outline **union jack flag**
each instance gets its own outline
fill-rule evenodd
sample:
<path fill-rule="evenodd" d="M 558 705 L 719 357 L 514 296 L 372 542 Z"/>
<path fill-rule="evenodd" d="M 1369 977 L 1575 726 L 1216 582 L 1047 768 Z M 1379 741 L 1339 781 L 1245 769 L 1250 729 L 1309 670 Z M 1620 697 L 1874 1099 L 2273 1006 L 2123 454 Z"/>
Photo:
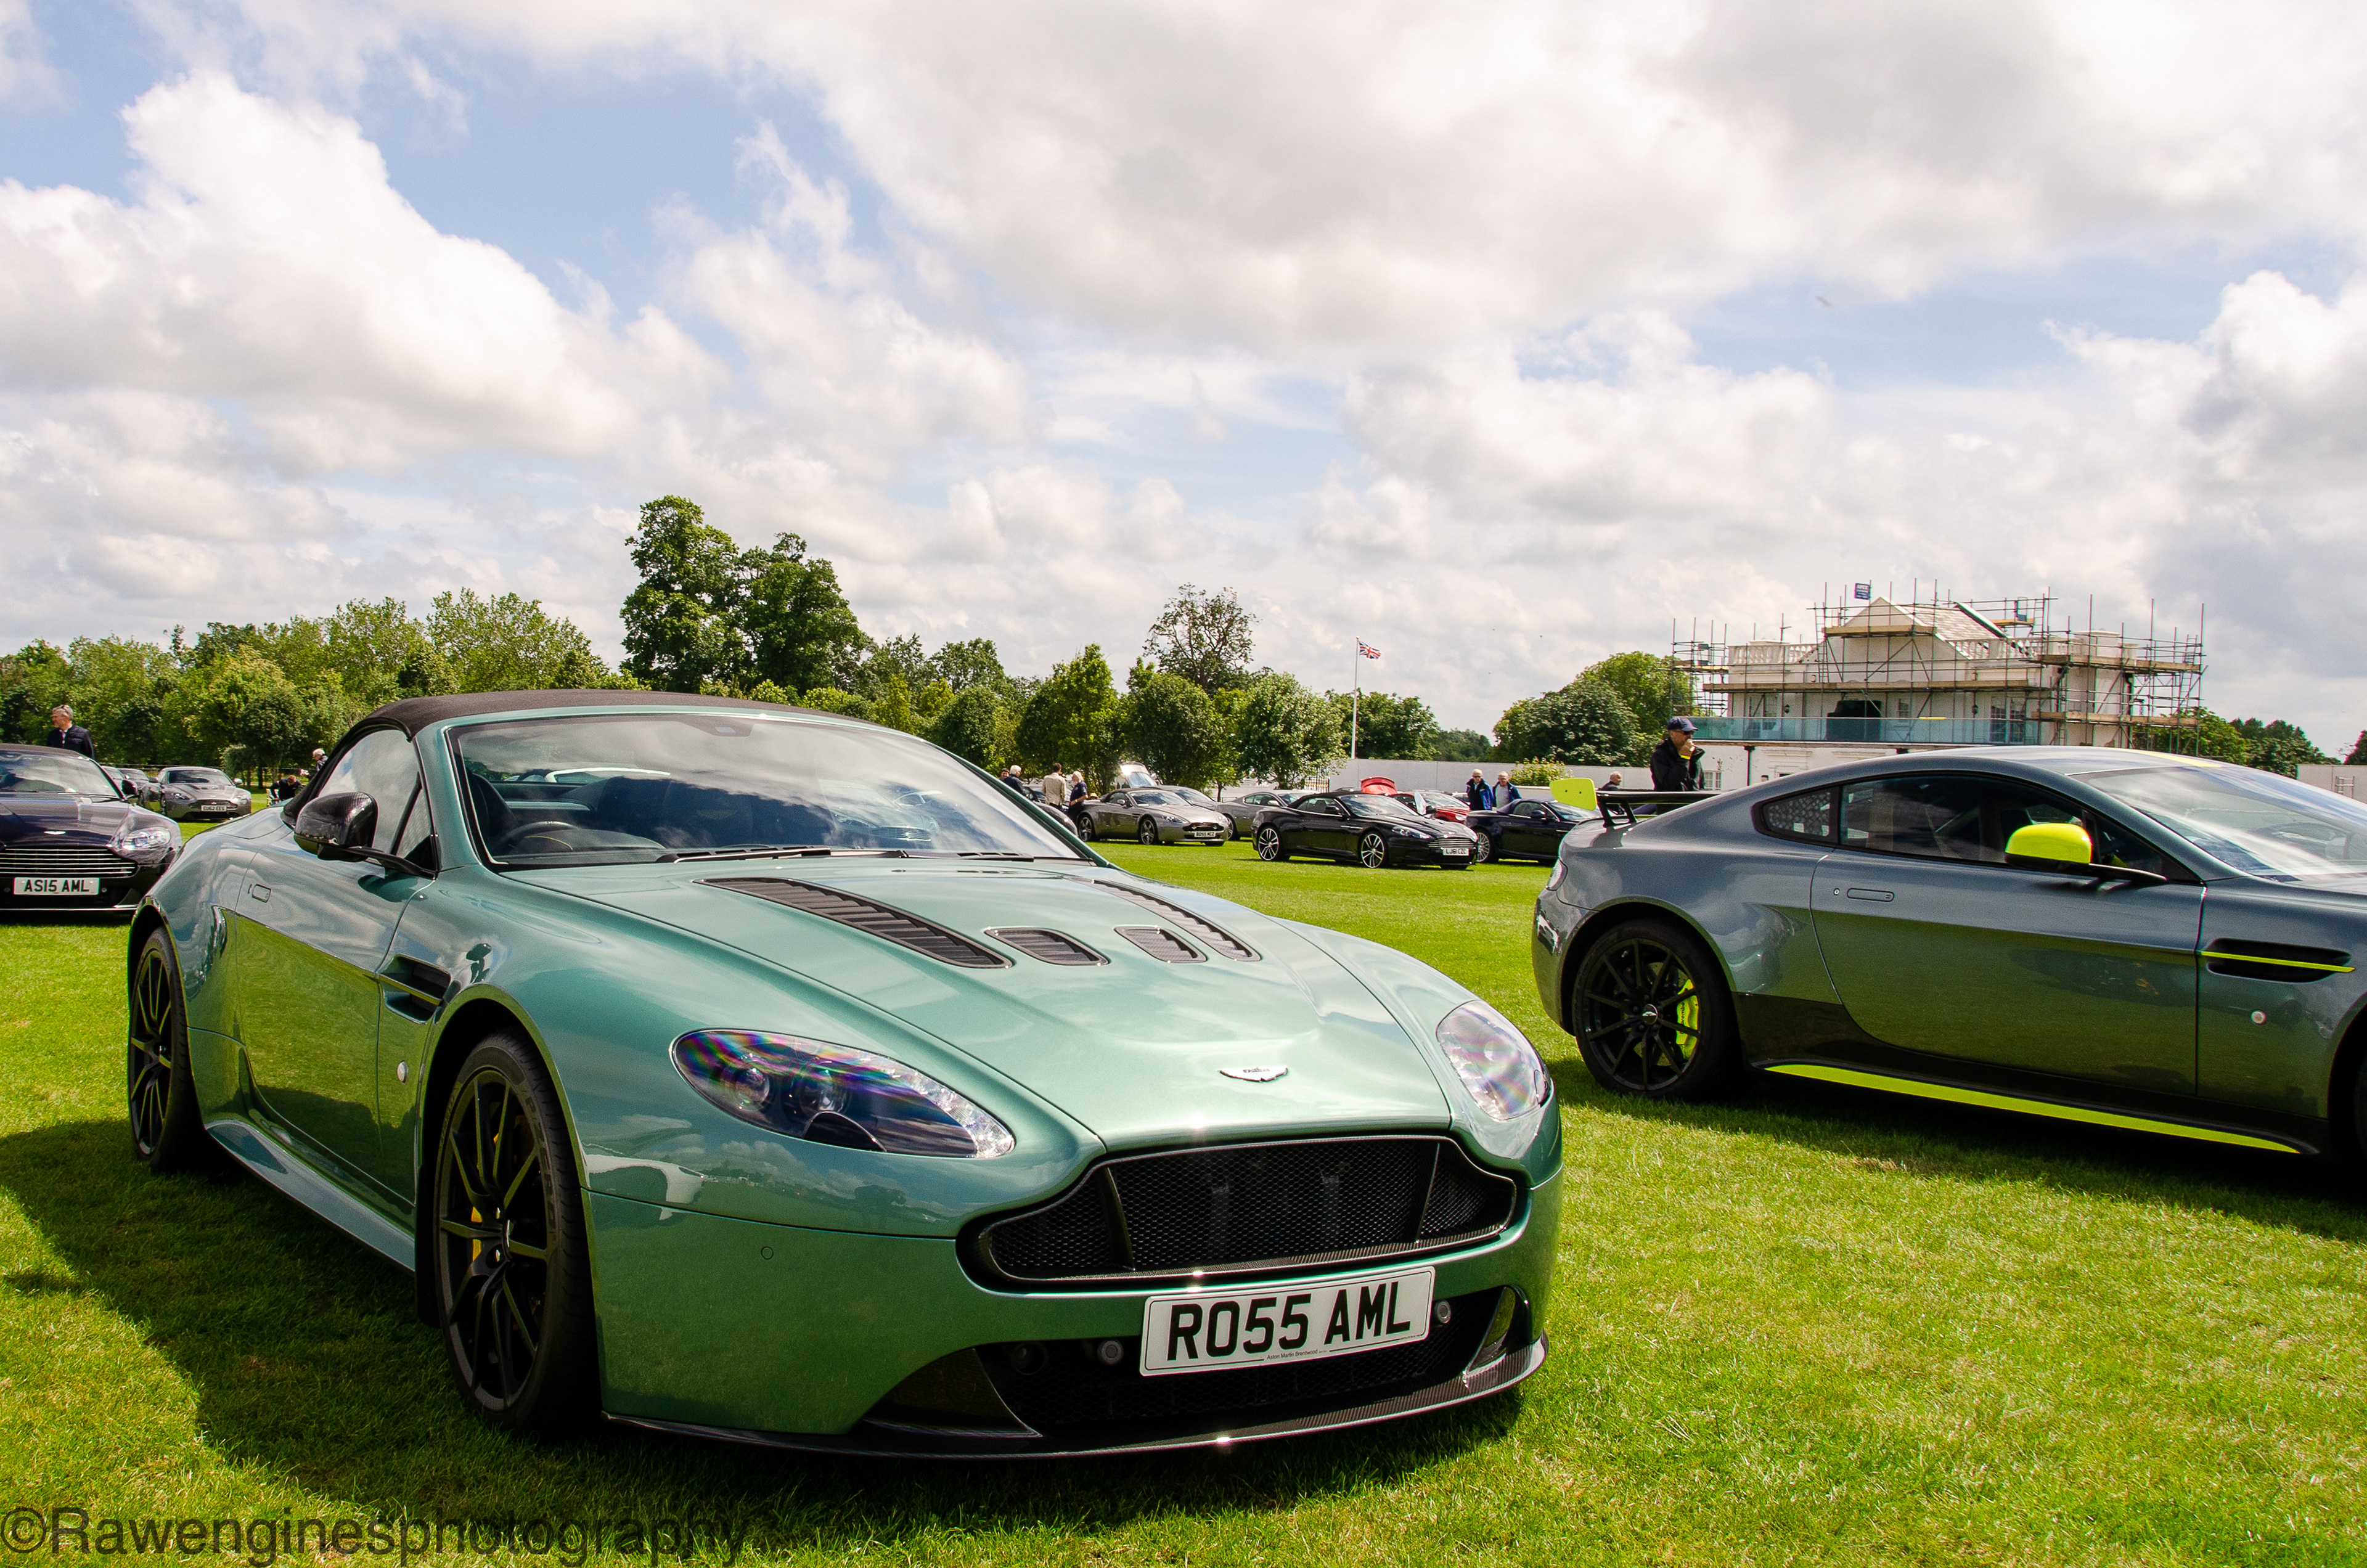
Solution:
<path fill-rule="evenodd" d="M 1381 656 L 1377 649 L 1358 638 L 1357 645 L 1358 653 L 1364 658 L 1378 660 Z"/>

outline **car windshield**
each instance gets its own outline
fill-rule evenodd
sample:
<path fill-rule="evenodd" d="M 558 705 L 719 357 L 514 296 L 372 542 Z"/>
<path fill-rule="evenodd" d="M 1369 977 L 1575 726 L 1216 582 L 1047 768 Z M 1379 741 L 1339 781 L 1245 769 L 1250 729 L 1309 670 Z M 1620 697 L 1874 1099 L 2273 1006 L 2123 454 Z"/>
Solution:
<path fill-rule="evenodd" d="M 1167 786 L 1170 793 L 1186 803 L 1195 805 L 1212 805 L 1210 798 L 1197 790 L 1185 786 Z"/>
<path fill-rule="evenodd" d="M 931 745 L 885 732 L 796 719 L 681 712 L 647 715 L 607 714 L 474 724 L 456 730 L 453 743 L 480 842 L 494 864 L 515 868 L 743 856 L 776 852 L 1081 859 L 1028 807 Z"/>
<path fill-rule="evenodd" d="M 1589 814 L 1579 808 L 1563 803 L 1547 803 L 1546 810 L 1562 821 L 1575 822 L 1586 819 Z"/>
<path fill-rule="evenodd" d="M 2245 766 L 2181 764 L 2078 774 L 2080 781 L 2146 815 L 2225 863 L 2270 881 L 2294 882 L 2367 874 L 2367 807 L 2350 798 Z"/>
<path fill-rule="evenodd" d="M 115 797 L 119 792 L 96 764 L 74 753 L 13 750 L 0 753 L 0 795 Z"/>
<path fill-rule="evenodd" d="M 1179 792 L 1168 790 L 1138 790 L 1131 792 L 1129 803 L 1143 806 L 1172 806 L 1183 804 Z"/>
<path fill-rule="evenodd" d="M 165 769 L 161 774 L 159 782 L 169 784 L 192 785 L 227 785 L 231 782 L 225 774 L 216 769 L 198 767 L 176 767 Z"/>
<path fill-rule="evenodd" d="M 1360 793 L 1341 796 L 1350 813 L 1361 818 L 1411 818 L 1418 815 L 1392 796 Z"/>

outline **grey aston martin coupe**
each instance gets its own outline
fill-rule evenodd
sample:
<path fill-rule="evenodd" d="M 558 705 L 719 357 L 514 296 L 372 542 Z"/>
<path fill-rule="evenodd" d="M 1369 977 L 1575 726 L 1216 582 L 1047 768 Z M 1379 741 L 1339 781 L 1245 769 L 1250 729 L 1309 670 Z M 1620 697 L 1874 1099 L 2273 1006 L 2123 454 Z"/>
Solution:
<path fill-rule="evenodd" d="M 1688 1098 L 1716 1091 L 1747 1068 L 2222 1143 L 2304 1154 L 2355 1148 L 2367 1118 L 2367 982 L 2354 958 L 2367 944 L 2367 806 L 2253 769 L 2157 753 L 2093 749 L 2013 747 L 1893 756 L 1774 781 L 1616 829 L 1572 831 L 1536 907 L 1531 954 L 1541 998 L 1602 1084 L 1622 1093 Z"/>

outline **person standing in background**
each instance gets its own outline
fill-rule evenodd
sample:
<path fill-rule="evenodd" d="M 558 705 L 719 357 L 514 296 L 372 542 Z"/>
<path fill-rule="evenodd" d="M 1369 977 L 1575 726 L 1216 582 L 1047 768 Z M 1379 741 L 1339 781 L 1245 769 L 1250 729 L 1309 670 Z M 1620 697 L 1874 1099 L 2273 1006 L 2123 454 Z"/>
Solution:
<path fill-rule="evenodd" d="M 1663 741 L 1652 751 L 1650 763 L 1654 791 L 1700 791 L 1703 787 L 1700 752 L 1693 739 L 1696 727 L 1691 718 L 1681 716 L 1669 718 Z"/>
<path fill-rule="evenodd" d="M 1475 768 L 1464 789 L 1464 797 L 1470 809 L 1476 811 L 1484 811 L 1490 807 L 1490 796 L 1483 770 Z"/>
<path fill-rule="evenodd" d="M 1082 806 L 1087 795 L 1083 773 L 1080 770 L 1069 774 L 1067 799 L 1069 815 L 1081 834 L 1086 832 L 1091 825 Z"/>
<path fill-rule="evenodd" d="M 1058 812 L 1064 809 L 1068 793 L 1066 773 L 1057 765 L 1038 781 L 1043 805 Z"/>
<path fill-rule="evenodd" d="M 1491 807 L 1497 810 L 1506 809 L 1519 797 L 1516 786 L 1511 782 L 1508 772 L 1500 770 L 1492 794 Z"/>
<path fill-rule="evenodd" d="M 50 747 L 76 751 L 96 761 L 95 750 L 89 730 L 74 722 L 73 710 L 70 705 L 62 704 L 51 709 L 51 729 L 40 743 Z"/>

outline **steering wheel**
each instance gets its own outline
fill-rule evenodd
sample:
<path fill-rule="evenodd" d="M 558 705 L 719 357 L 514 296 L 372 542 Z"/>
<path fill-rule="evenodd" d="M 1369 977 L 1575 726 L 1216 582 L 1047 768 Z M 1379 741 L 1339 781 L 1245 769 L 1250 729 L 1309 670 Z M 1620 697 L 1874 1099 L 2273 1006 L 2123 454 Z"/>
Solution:
<path fill-rule="evenodd" d="M 541 820 L 529 820 L 511 829 L 492 846 L 494 853 L 501 856 L 527 853 L 545 854 L 576 852 L 583 847 L 570 837 L 570 825 Z"/>

